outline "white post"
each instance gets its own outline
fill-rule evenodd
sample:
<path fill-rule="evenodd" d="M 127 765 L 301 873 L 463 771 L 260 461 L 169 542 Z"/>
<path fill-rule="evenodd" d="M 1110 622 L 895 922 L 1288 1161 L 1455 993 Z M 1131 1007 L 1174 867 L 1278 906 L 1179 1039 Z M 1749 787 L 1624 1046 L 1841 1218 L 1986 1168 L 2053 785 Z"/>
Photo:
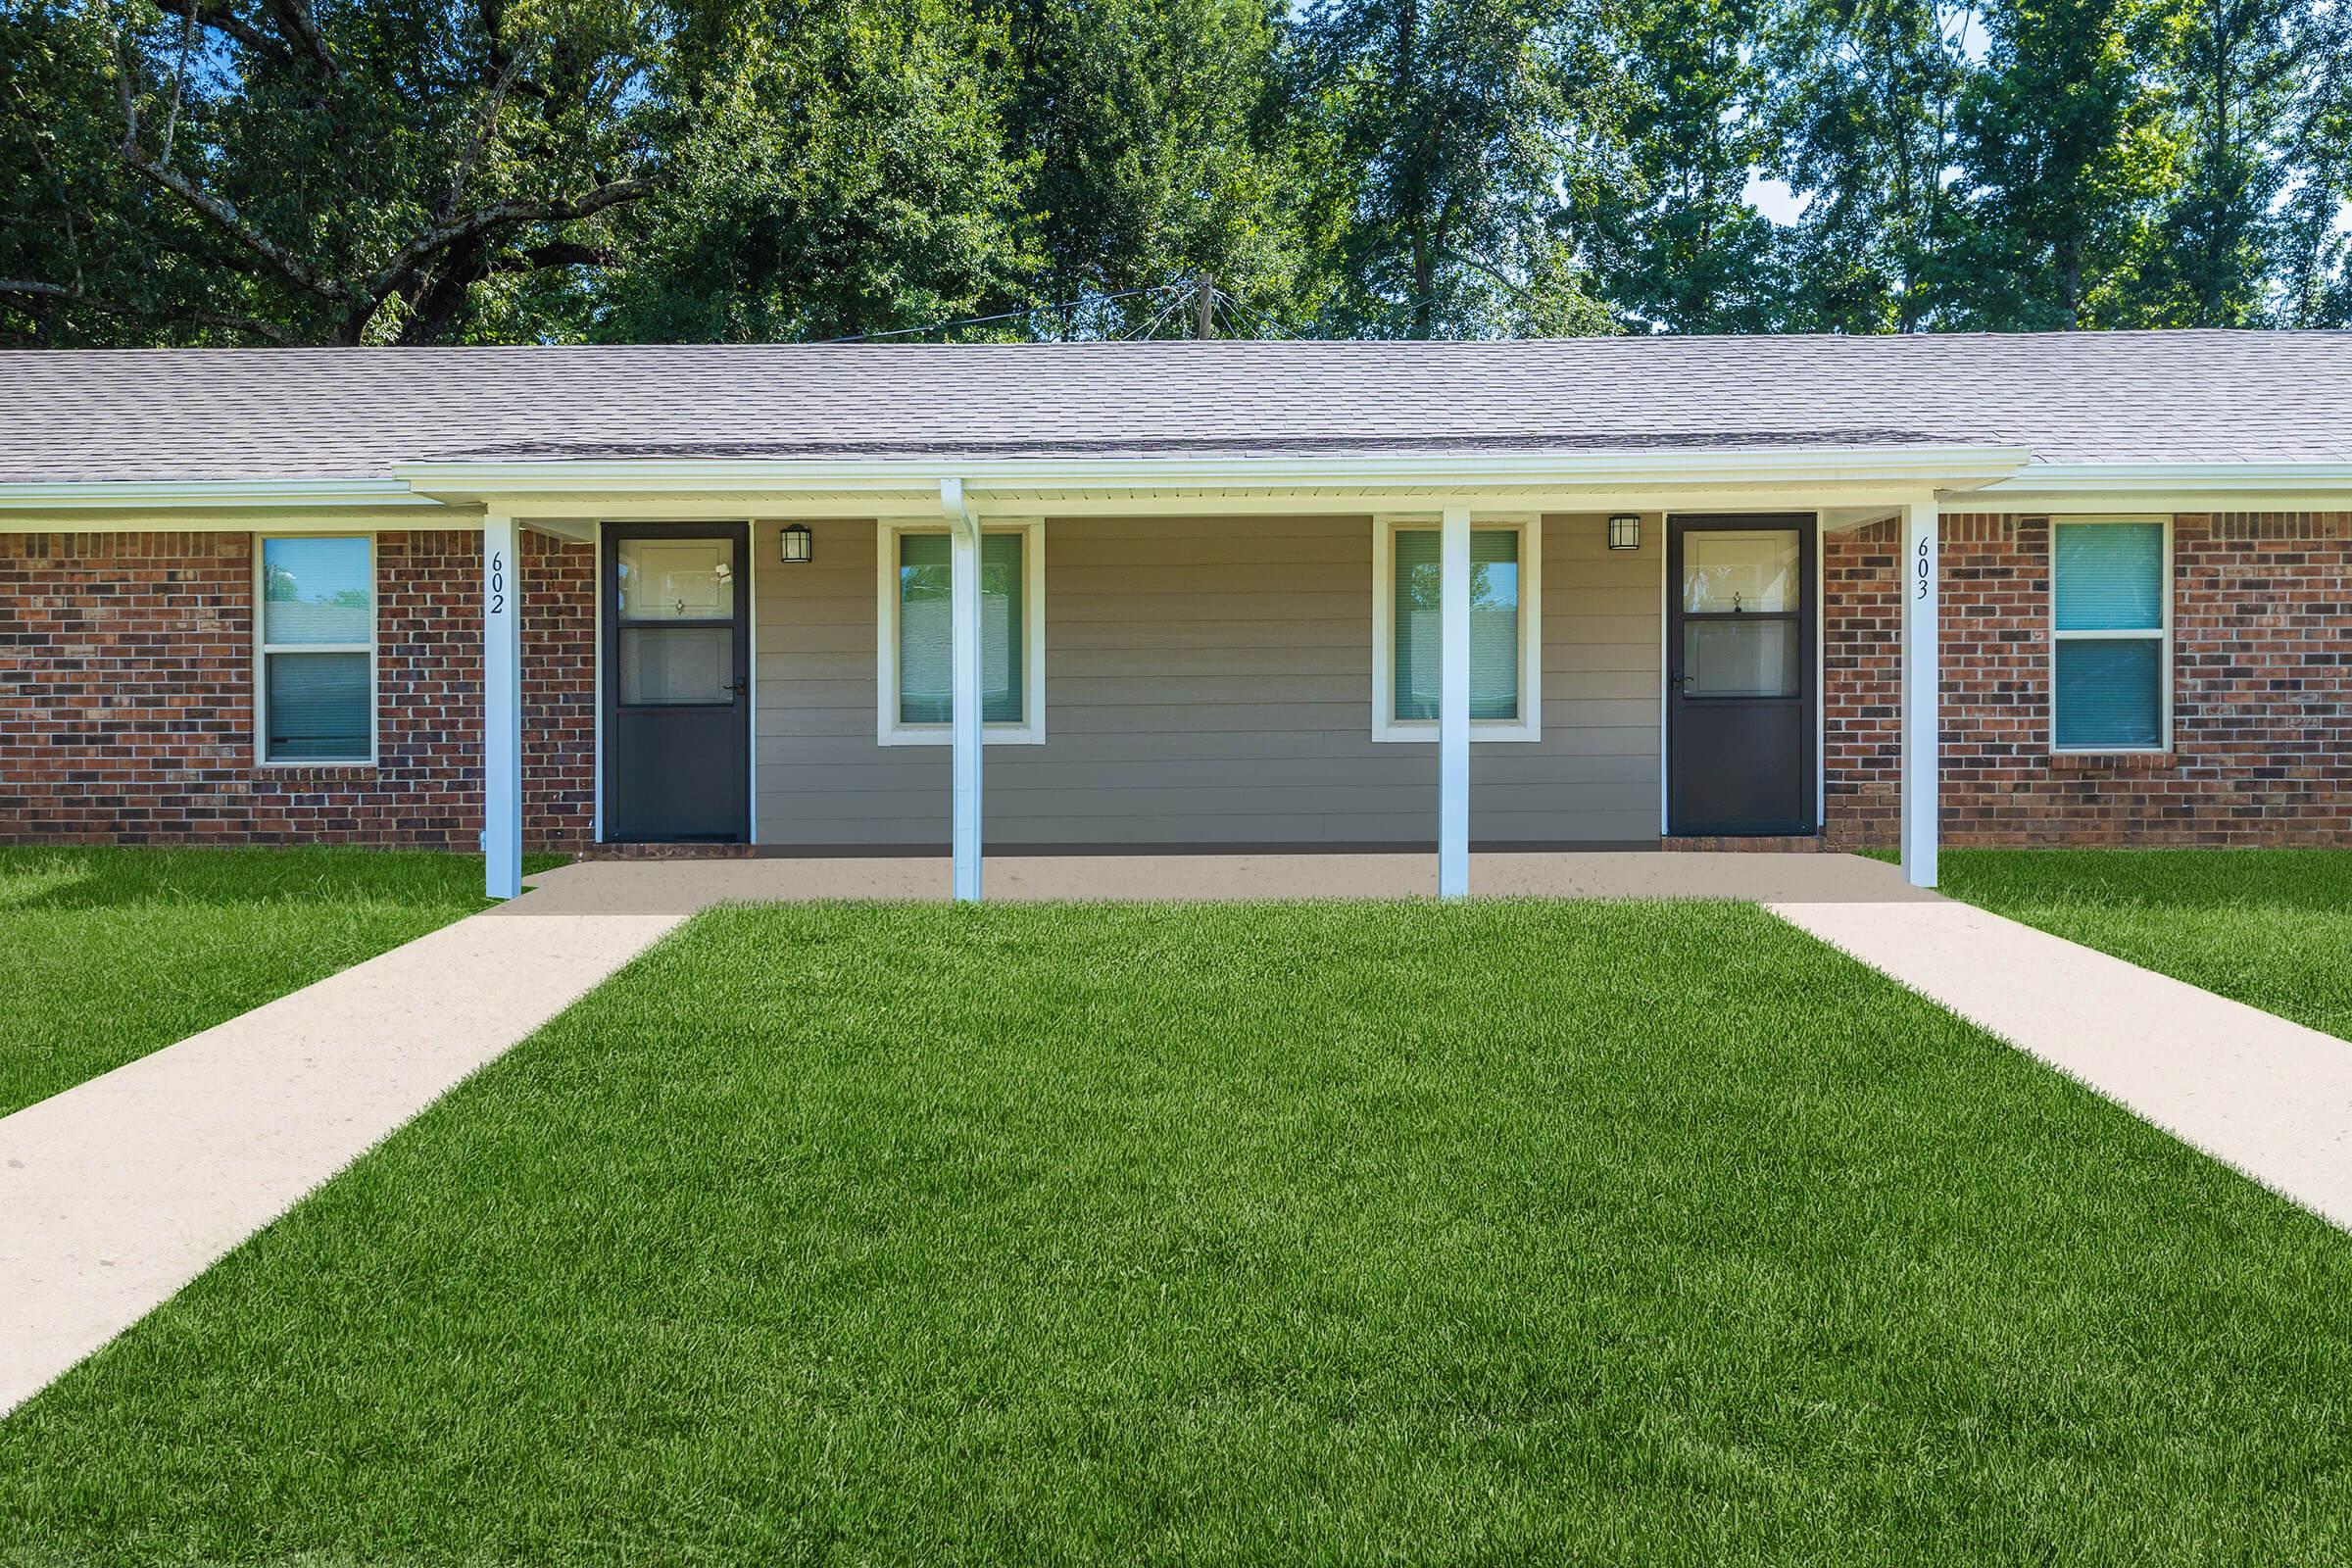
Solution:
<path fill-rule="evenodd" d="M 960 480 L 942 480 L 941 502 L 951 529 L 952 790 L 953 893 L 956 901 L 978 901 L 982 895 L 982 765 L 984 742 L 981 674 L 980 529 L 977 520 L 965 510 Z"/>
<path fill-rule="evenodd" d="M 482 540 L 484 631 L 483 677 L 483 752 L 484 826 L 481 844 L 486 858 L 486 893 L 493 899 L 510 899 L 520 895 L 522 826 L 519 641 L 519 529 L 514 516 L 490 514 L 483 519 Z"/>
<path fill-rule="evenodd" d="M 1929 889 L 1937 881 L 1939 753 L 1939 552 L 1937 505 L 1931 499 L 1903 507 L 1900 821 L 1901 863 L 1908 882 Z"/>
<path fill-rule="evenodd" d="M 1441 642 L 1439 891 L 1442 898 L 1463 898 L 1469 891 L 1470 615 L 1471 531 L 1467 507 L 1444 508 L 1441 541 Z"/>

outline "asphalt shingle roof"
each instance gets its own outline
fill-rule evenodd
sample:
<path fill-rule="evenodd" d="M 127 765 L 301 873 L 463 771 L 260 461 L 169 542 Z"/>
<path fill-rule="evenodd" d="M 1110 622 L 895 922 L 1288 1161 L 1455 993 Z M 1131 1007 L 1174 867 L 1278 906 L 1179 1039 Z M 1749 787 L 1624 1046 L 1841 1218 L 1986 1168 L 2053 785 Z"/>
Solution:
<path fill-rule="evenodd" d="M 1992 442 L 2027 446 L 2040 463 L 2169 462 L 2352 463 L 2352 333 L 2189 332 L 1877 337 L 1605 338 L 1484 343 L 1191 342 L 933 346 L 696 346 L 0 353 L 0 482 L 382 477 L 393 464 L 433 458 L 1227 456 Z"/>

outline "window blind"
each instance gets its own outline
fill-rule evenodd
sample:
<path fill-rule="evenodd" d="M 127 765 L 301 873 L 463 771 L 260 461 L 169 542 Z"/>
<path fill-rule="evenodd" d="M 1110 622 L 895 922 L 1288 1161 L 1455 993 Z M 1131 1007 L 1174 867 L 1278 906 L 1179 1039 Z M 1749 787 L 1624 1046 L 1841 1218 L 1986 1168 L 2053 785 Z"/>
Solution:
<path fill-rule="evenodd" d="M 2164 531 L 2162 523 L 2053 523 L 2052 542 L 2054 647 L 2052 691 L 2054 743 L 2067 749 L 2142 749 L 2163 746 L 2163 662 L 2166 658 Z"/>

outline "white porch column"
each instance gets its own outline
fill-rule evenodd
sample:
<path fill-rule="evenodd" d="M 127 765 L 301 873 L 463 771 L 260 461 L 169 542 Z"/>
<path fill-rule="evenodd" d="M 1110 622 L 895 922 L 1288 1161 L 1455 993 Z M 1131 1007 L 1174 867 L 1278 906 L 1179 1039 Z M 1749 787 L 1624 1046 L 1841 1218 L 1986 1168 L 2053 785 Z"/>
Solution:
<path fill-rule="evenodd" d="M 953 896 L 957 901 L 978 901 L 982 895 L 982 766 L 984 742 L 981 674 L 980 530 L 976 519 L 965 510 L 960 480 L 942 480 L 941 502 L 951 529 L 952 788 Z"/>
<path fill-rule="evenodd" d="M 512 899 L 521 892 L 522 793 L 519 678 L 519 530 L 514 517 L 492 513 L 484 516 L 482 535 L 484 634 L 483 688 L 484 851 L 486 858 L 486 893 L 492 899 Z"/>
<path fill-rule="evenodd" d="M 1439 891 L 1442 898 L 1466 897 L 1469 887 L 1470 605 L 1471 547 L 1470 514 L 1465 506 L 1445 507 L 1441 538 L 1441 641 Z"/>
<path fill-rule="evenodd" d="M 1900 819 L 1901 863 L 1908 882 L 1918 887 L 1934 887 L 1937 879 L 1939 774 L 1939 563 L 1938 509 L 1933 498 L 1903 508 Z"/>

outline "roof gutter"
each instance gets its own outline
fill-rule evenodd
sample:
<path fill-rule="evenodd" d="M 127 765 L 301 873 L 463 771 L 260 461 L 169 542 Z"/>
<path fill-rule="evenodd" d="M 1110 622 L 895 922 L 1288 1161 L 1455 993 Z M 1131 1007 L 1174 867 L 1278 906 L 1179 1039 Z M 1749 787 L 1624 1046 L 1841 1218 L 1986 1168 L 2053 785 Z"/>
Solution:
<path fill-rule="evenodd" d="M 93 480 L 0 484 L 0 510 L 115 509 L 168 511 L 198 508 L 270 509 L 313 509 L 368 506 L 439 507 L 444 503 L 416 492 L 406 482 L 396 478 L 330 480 L 314 479 L 151 480 Z"/>

